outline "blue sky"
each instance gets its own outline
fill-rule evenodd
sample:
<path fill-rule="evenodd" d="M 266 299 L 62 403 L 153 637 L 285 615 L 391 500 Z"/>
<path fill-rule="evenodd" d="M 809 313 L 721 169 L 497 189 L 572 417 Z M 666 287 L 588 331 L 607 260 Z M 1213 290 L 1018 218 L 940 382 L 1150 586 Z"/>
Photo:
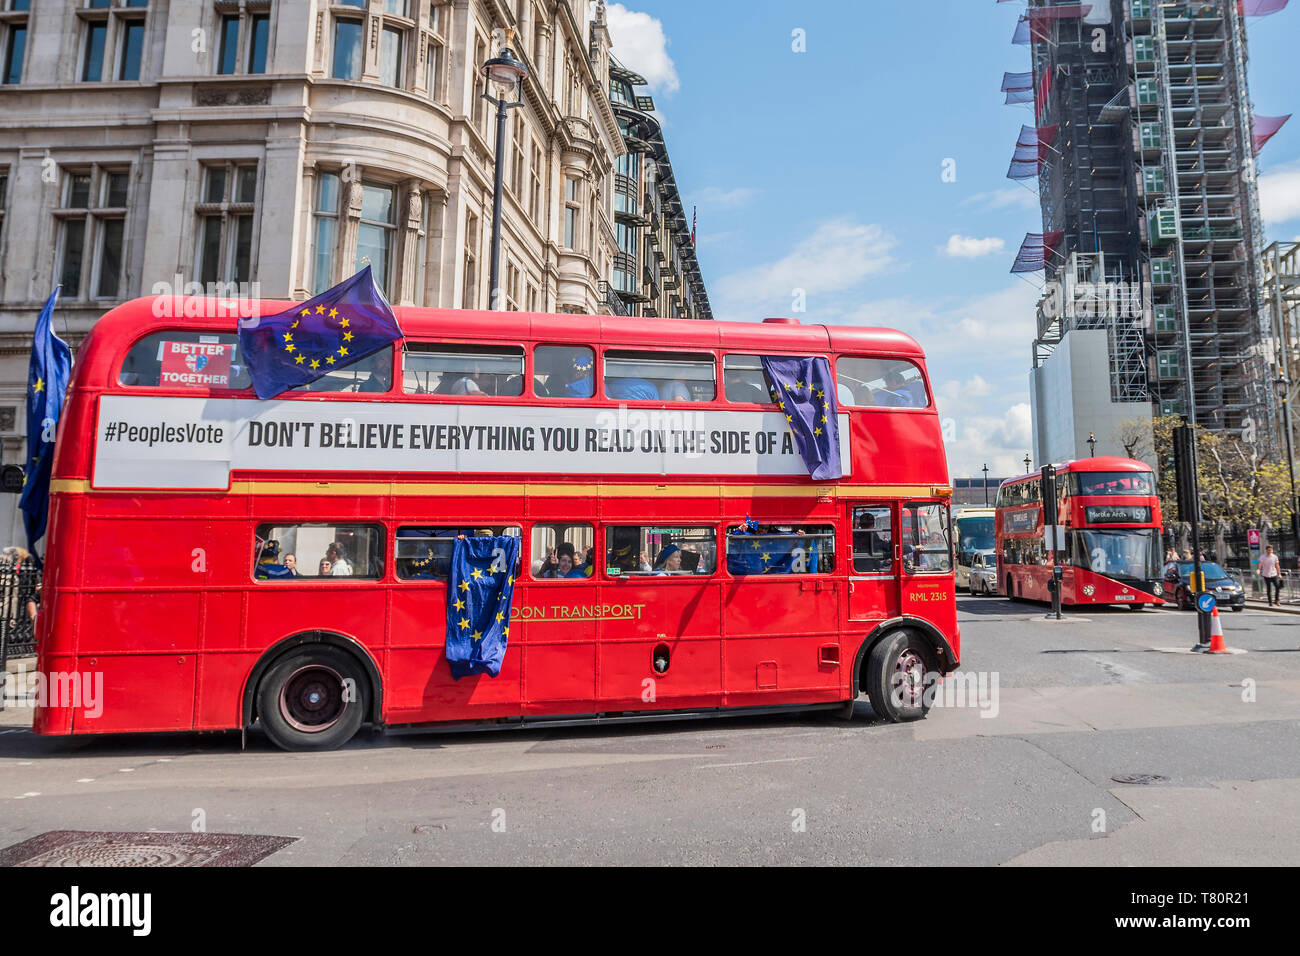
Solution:
<path fill-rule="evenodd" d="M 1009 43 L 1023 4 L 978 0 L 783 2 L 755 0 L 634 0 L 608 6 L 615 57 L 650 80 L 683 201 L 699 207 L 698 255 L 716 318 L 737 321 L 792 314 L 794 287 L 806 290 L 805 322 L 890 326 L 910 333 L 925 347 L 941 413 L 947 420 L 949 462 L 954 476 L 975 474 L 985 462 L 999 477 L 1020 472 L 1031 445 L 1028 384 L 1036 288 L 1007 271 L 1025 233 L 1041 229 L 1036 194 L 1004 177 L 1020 125 L 1033 122 L 1028 107 L 1002 105 L 1001 74 L 1029 69 L 1027 48 Z M 1251 99 L 1262 116 L 1300 112 L 1293 61 L 1300 35 L 1300 1 L 1278 15 L 1249 21 Z M 1300 239 L 1300 121 L 1299 115 L 1269 142 L 1260 157 L 1264 214 L 1270 239 Z M 944 160 L 955 160 L 956 182 L 942 181 Z M 794 30 L 803 30 L 806 52 L 792 50 Z"/>

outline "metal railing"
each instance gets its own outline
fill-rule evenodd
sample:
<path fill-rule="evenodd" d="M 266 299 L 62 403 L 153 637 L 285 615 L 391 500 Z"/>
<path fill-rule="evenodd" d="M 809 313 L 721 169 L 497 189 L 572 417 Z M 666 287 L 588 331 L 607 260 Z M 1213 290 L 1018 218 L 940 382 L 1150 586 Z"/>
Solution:
<path fill-rule="evenodd" d="M 1228 574 L 1243 590 L 1248 600 L 1267 601 L 1266 589 L 1262 578 L 1256 574 L 1240 569 L 1226 569 Z M 1300 605 L 1300 571 L 1290 570 L 1282 570 L 1280 574 L 1282 583 L 1279 598 L 1282 603 Z"/>
<path fill-rule="evenodd" d="M 8 658 L 32 655 L 35 651 L 34 621 L 28 607 L 29 602 L 35 602 L 37 588 L 40 582 L 40 570 L 30 563 L 0 566 L 0 674 Z"/>

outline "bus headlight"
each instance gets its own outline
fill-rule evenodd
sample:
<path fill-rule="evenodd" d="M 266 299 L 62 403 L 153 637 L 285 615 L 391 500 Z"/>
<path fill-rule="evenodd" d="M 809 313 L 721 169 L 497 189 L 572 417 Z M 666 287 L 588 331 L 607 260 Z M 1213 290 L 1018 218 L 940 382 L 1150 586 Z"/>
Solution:
<path fill-rule="evenodd" d="M 1095 586 L 1091 584 L 1085 584 L 1082 589 L 1084 595 L 1090 597 L 1094 595 L 1095 591 Z"/>
<path fill-rule="evenodd" d="M 1153 593 L 1158 596 L 1163 594 L 1163 585 L 1159 582 L 1155 582 L 1153 588 Z"/>

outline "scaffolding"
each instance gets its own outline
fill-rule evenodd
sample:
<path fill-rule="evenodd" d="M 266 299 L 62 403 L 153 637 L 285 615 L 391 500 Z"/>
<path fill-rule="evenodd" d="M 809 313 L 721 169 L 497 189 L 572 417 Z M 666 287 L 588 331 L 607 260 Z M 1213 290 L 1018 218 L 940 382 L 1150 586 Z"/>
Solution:
<path fill-rule="evenodd" d="M 1039 171 L 1040 199 L 1044 230 L 1064 233 L 1057 255 L 1049 258 L 1045 272 L 1048 288 L 1039 304 L 1037 334 L 1033 348 L 1034 367 L 1039 367 L 1071 328 L 1107 328 L 1112 402 L 1149 401 L 1145 330 L 1149 317 L 1139 309 L 1116 307 L 1144 301 L 1139 264 L 1138 202 L 1128 145 L 1131 100 L 1123 44 L 1116 41 L 1115 22 L 1122 23 L 1123 3 L 1116 2 L 1106 22 L 1088 21 L 1079 15 L 1058 18 L 1038 28 L 1040 41 L 1031 44 L 1038 121 L 1060 125 L 1051 148 L 1047 151 Z M 1030 3 L 1030 11 L 1070 5 L 1037 0 Z"/>
<path fill-rule="evenodd" d="M 1060 9 L 1031 35 L 1036 121 L 1061 126 L 1038 172 L 1044 232 L 1061 231 L 1065 237 L 1045 267 L 1048 289 L 1040 306 L 1032 357 L 1037 368 L 1070 328 L 1082 328 L 1078 316 L 1051 314 L 1059 288 L 1084 283 L 1085 276 L 1140 289 L 1141 315 L 1109 317 L 1112 401 L 1152 401 L 1158 414 L 1182 416 L 1205 427 L 1253 441 L 1262 454 L 1278 450 L 1277 405 L 1269 346 L 1272 334 L 1262 290 L 1265 266 L 1246 72 L 1247 48 L 1241 7 L 1233 0 L 1103 0 L 1090 19 L 1064 13 L 1068 4 L 1052 0 L 1029 0 L 1029 12 Z"/>
<path fill-rule="evenodd" d="M 1246 85 L 1244 32 L 1235 0 L 1194 0 L 1190 2 L 1128 0 L 1130 82 L 1133 90 L 1133 146 L 1142 203 L 1143 272 L 1152 289 L 1151 343 L 1156 361 L 1155 391 L 1161 414 L 1185 415 L 1189 421 L 1252 441 L 1266 454 L 1275 450 L 1274 407 L 1259 290 L 1261 236 Z"/>

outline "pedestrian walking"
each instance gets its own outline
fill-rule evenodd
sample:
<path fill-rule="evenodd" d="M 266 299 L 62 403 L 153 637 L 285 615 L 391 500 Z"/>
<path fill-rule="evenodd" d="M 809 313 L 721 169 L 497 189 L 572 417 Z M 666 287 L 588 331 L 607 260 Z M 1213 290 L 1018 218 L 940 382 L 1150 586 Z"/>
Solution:
<path fill-rule="evenodd" d="M 1268 545 L 1266 549 L 1266 554 L 1260 557 L 1258 568 L 1259 574 L 1264 582 L 1269 606 L 1280 605 L 1281 578 L 1280 573 L 1280 558 L 1275 554 L 1273 545 Z"/>

